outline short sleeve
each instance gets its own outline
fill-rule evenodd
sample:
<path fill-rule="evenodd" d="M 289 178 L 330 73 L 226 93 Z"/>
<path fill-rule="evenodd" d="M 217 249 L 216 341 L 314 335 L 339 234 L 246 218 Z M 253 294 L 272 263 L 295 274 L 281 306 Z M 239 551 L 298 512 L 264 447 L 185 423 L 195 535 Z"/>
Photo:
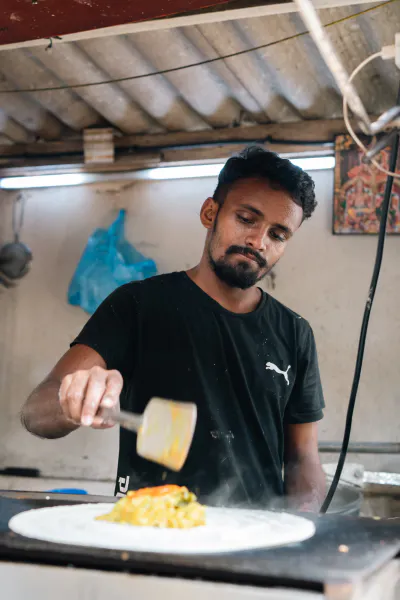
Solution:
<path fill-rule="evenodd" d="M 298 361 L 296 379 L 285 412 L 285 423 L 294 424 L 299 424 L 313 422 L 323 419 L 323 408 L 325 407 L 319 369 L 316 346 L 313 332 L 308 323 L 302 320 L 302 331 L 299 336 L 298 353 Z"/>
<path fill-rule="evenodd" d="M 133 284 L 127 284 L 118 288 L 107 297 L 88 321 L 71 345 L 83 344 L 95 350 L 104 360 L 108 369 L 117 369 L 124 377 L 132 369 L 134 358 L 134 334 L 136 327 L 138 307 L 138 302 L 132 290 Z"/>

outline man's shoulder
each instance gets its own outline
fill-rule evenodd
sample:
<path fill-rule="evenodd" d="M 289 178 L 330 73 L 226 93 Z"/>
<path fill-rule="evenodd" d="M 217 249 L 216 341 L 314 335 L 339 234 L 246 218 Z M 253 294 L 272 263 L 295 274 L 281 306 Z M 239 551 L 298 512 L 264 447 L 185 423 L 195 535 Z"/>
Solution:
<path fill-rule="evenodd" d="M 129 295 L 134 297 L 138 297 L 150 293 L 150 294 L 161 293 L 167 289 L 176 288 L 176 287 L 182 279 L 182 273 L 178 272 L 162 274 L 147 278 L 143 280 L 130 282 L 119 287 L 118 291 L 120 295 Z"/>
<path fill-rule="evenodd" d="M 296 328 L 303 331 L 307 331 L 311 329 L 310 323 L 303 317 L 272 296 L 268 294 L 268 303 L 266 304 L 266 308 L 273 311 L 281 316 L 286 322 L 290 322 L 295 324 Z"/>

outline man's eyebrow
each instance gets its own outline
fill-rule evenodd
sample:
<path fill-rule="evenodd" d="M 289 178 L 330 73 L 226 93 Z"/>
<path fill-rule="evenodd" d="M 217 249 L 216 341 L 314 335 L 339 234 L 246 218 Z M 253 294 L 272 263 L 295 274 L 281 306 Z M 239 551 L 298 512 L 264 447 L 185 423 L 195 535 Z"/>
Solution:
<path fill-rule="evenodd" d="M 240 207 L 254 213 L 256 215 L 262 217 L 264 216 L 263 212 L 251 205 L 247 204 L 242 204 Z"/>

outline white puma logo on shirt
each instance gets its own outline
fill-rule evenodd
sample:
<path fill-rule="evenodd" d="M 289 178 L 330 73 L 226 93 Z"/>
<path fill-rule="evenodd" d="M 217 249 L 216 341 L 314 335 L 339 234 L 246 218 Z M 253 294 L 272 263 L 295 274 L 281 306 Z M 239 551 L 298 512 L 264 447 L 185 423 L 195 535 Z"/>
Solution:
<path fill-rule="evenodd" d="M 289 365 L 286 371 L 283 371 L 277 367 L 274 363 L 268 362 L 266 364 L 266 370 L 270 370 L 274 371 L 279 374 L 283 375 L 285 379 L 288 386 L 289 386 L 289 382 L 288 373 L 291 367 L 291 365 Z"/>

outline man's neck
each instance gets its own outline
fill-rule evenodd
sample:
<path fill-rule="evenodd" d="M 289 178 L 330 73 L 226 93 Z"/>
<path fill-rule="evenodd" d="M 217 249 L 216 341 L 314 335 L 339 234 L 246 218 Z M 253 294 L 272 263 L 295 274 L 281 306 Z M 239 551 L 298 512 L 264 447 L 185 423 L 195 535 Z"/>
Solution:
<path fill-rule="evenodd" d="M 187 271 L 188 277 L 206 293 L 224 308 L 232 312 L 240 314 L 248 313 L 254 311 L 260 302 L 261 298 L 261 293 L 259 288 L 255 287 L 245 290 L 238 288 L 232 288 L 219 279 L 210 266 L 207 259 L 203 256 L 201 262 L 195 267 Z"/>

